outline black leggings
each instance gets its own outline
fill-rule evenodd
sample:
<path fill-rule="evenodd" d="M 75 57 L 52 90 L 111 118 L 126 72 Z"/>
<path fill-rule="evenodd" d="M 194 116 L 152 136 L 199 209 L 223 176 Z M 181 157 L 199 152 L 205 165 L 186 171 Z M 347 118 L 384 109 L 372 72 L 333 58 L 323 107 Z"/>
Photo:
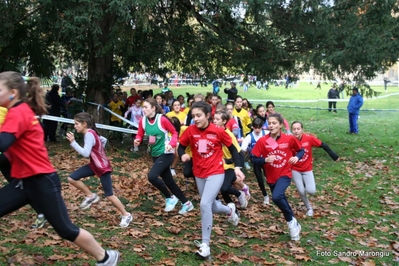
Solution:
<path fill-rule="evenodd" d="M 0 170 L 3 175 L 8 182 L 11 182 L 12 178 L 11 177 L 11 165 L 8 159 L 3 152 L 2 154 L 1 152 L 0 157 Z"/>
<path fill-rule="evenodd" d="M 253 164 L 253 170 L 256 178 L 258 182 L 258 185 L 261 190 L 263 196 L 267 196 L 267 194 L 265 186 L 265 179 L 263 175 L 262 174 L 262 165 L 257 164 Z"/>
<path fill-rule="evenodd" d="M 171 198 L 171 193 L 177 197 L 183 204 L 187 202 L 187 199 L 181 190 L 177 185 L 174 180 L 170 170 L 170 166 L 174 159 L 174 154 L 163 154 L 158 157 L 152 157 L 154 164 L 149 173 L 148 174 L 148 178 L 149 182 L 153 185 L 167 198 Z M 162 178 L 160 180 L 159 176 Z"/>
<path fill-rule="evenodd" d="M 37 175 L 22 179 L 14 179 L 7 185 L 0 189 L 0 218 L 28 204 L 34 204 L 39 206 L 48 221 L 54 229 L 61 237 L 70 241 L 74 242 L 79 235 L 80 229 L 73 224 L 70 219 L 65 204 L 61 195 L 61 183 L 58 175 L 55 171 L 55 173 Z"/>
<path fill-rule="evenodd" d="M 3 152 L 1 155 L 0 153 L 0 170 L 3 175 L 8 182 L 9 183 L 10 183 L 15 179 L 11 177 L 11 166 L 10 162 Z M 36 212 L 36 213 L 41 214 L 40 208 L 35 202 L 31 202 L 30 204 L 32 207 Z"/>
<path fill-rule="evenodd" d="M 190 160 L 183 163 L 183 174 L 185 178 L 188 178 L 193 177 L 194 179 L 193 169 L 192 171 L 193 166 L 192 159 L 190 159 Z"/>
<path fill-rule="evenodd" d="M 241 194 L 242 193 L 238 190 L 234 188 L 232 184 L 236 181 L 236 176 L 234 170 L 235 169 L 228 169 L 226 170 L 225 171 L 225 176 L 224 181 L 221 188 L 221 191 L 220 191 L 224 200 L 226 204 L 233 202 L 230 196 L 231 194 L 236 196 L 238 198 Z"/>

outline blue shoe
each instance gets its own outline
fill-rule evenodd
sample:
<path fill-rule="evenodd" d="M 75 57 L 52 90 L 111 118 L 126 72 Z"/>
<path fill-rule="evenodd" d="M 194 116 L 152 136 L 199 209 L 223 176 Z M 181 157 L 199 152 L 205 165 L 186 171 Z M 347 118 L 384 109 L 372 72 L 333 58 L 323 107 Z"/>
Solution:
<path fill-rule="evenodd" d="M 172 211 L 175 207 L 175 206 L 179 200 L 178 199 L 176 196 L 172 195 L 170 198 L 166 198 L 166 205 L 164 211 L 166 212 L 168 212 Z"/>
<path fill-rule="evenodd" d="M 189 201 L 184 204 L 182 204 L 182 207 L 180 211 L 179 210 L 179 214 L 183 215 L 190 211 L 194 209 L 194 206 L 191 201 Z"/>

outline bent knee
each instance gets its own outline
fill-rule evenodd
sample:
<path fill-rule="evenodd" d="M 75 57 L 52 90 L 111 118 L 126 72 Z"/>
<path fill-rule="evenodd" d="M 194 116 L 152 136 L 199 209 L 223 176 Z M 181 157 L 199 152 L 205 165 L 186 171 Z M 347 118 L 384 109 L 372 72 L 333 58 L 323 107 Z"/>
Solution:
<path fill-rule="evenodd" d="M 307 187 L 306 191 L 308 194 L 313 195 L 316 193 L 316 189 L 314 188 L 308 189 Z"/>
<path fill-rule="evenodd" d="M 74 178 L 68 177 L 68 179 L 67 179 L 69 183 L 73 183 L 77 181 L 73 179 Z"/>

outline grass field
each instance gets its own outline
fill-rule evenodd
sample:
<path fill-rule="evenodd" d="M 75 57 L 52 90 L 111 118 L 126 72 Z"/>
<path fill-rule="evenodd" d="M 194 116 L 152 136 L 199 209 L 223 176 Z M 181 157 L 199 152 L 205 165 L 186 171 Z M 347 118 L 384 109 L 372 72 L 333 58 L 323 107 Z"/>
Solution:
<path fill-rule="evenodd" d="M 119 217 L 110 203 L 103 200 L 82 212 L 78 207 L 83 197 L 65 182 L 70 173 L 87 162 L 70 148 L 67 142 L 48 144 L 50 159 L 58 170 L 63 182 L 63 194 L 72 219 L 75 223 L 91 232 L 107 248 L 118 249 L 122 254 L 120 265 L 332 265 L 399 265 L 399 143 L 396 131 L 399 127 L 398 95 L 399 87 L 388 87 L 388 92 L 384 92 L 382 87 L 372 88 L 383 93 L 379 98 L 366 99 L 360 114 L 359 125 L 359 135 L 348 135 L 348 116 L 346 110 L 347 101 L 338 102 L 338 114 L 328 113 L 325 99 L 329 86 L 324 84 L 319 92 L 313 85 L 299 83 L 298 88 L 271 87 L 269 91 L 258 91 L 253 87 L 245 94 L 240 90 L 239 94 L 256 104 L 274 100 L 278 110 L 290 122 L 298 119 L 304 123 L 305 131 L 312 132 L 341 156 L 341 161 L 335 164 L 322 149 L 314 149 L 314 172 L 318 192 L 310 198 L 316 214 L 313 218 L 306 217 L 304 209 L 294 184 L 288 189 L 287 196 L 302 227 L 301 240 L 297 242 L 290 241 L 287 226 L 280 212 L 275 205 L 263 206 L 261 193 L 251 172 L 247 173 L 246 182 L 250 185 L 252 197 L 247 210 L 241 211 L 241 220 L 238 227 L 231 227 L 223 216 L 215 215 L 211 246 L 212 257 L 210 261 L 197 261 L 194 256 L 196 249 L 193 241 L 201 239 L 199 200 L 193 181 L 183 179 L 181 164 L 177 168 L 178 175 L 176 180 L 188 198 L 193 200 L 196 209 L 184 217 L 177 214 L 178 208 L 170 213 L 163 213 L 164 199 L 148 182 L 146 176 L 152 164 L 143 146 L 139 155 L 129 152 L 130 144 L 111 143 L 107 151 L 114 168 L 113 176 L 115 192 L 128 207 L 135 219 L 127 229 L 118 228 Z M 26 207 L 1 219 L 0 226 L 0 265 L 94 265 L 93 259 L 70 243 L 59 238 L 50 226 L 40 229 L 29 229 L 35 217 L 30 207 Z M 171 87 L 175 95 L 200 92 L 205 93 L 212 87 Z M 97 178 L 88 178 L 85 182 L 102 195 L 102 191 Z M 303 100 L 315 100 L 310 103 Z"/>

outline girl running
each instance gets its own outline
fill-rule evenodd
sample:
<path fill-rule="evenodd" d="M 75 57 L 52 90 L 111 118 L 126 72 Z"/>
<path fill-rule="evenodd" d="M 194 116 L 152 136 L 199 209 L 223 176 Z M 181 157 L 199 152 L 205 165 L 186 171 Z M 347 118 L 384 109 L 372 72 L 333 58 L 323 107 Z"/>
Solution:
<path fill-rule="evenodd" d="M 142 102 L 142 99 L 140 98 L 136 98 L 133 105 L 126 111 L 124 116 L 126 119 L 129 115 L 130 113 L 130 120 L 133 124 L 134 125 L 130 125 L 129 128 L 136 130 L 138 129 L 138 125 L 143 116 L 143 111 L 141 106 Z M 138 152 L 139 150 L 139 148 L 137 147 L 133 147 L 133 152 Z M 136 134 L 133 134 L 132 136 L 132 140 L 134 141 Z"/>
<path fill-rule="evenodd" d="M 319 147 L 324 149 L 334 161 L 338 162 L 340 158 L 327 144 L 323 142 L 314 135 L 308 133 L 304 133 L 303 128 L 303 124 L 298 121 L 294 121 L 291 125 L 291 130 L 293 134 L 301 143 L 305 153 L 301 160 L 294 164 L 292 168 L 292 177 L 302 200 L 307 210 L 306 216 L 313 216 L 313 209 L 307 197 L 306 193 L 312 195 L 316 193 L 316 188 L 314 176 L 313 171 L 313 162 L 312 147 Z"/>
<path fill-rule="evenodd" d="M 47 150 L 44 145 L 44 131 L 35 114 L 44 115 L 47 111 L 39 78 L 30 78 L 26 83 L 18 72 L 2 72 L 0 76 L 0 105 L 9 109 L 0 132 L 0 152 L 6 152 L 11 158 L 11 175 L 14 179 L 0 190 L 0 218 L 28 204 L 34 203 L 38 205 L 49 222 L 57 233 L 63 238 L 73 242 L 93 256 L 97 261 L 97 266 L 104 265 L 110 266 L 118 265 L 119 253 L 113 250 L 104 250 L 89 232 L 74 225 L 69 218 L 66 206 L 61 194 L 61 185 L 59 177 L 49 160 Z"/>
<path fill-rule="evenodd" d="M 236 226 L 239 220 L 234 203 L 230 203 L 226 206 L 216 199 L 224 180 L 223 156 L 222 145 L 225 145 L 231 152 L 235 166 L 234 170 L 237 178 L 244 179 L 244 175 L 241 170 L 242 163 L 239 158 L 237 150 L 232 143 L 231 138 L 222 128 L 218 127 L 210 122 L 211 109 L 208 103 L 202 102 L 194 102 L 191 109 L 194 125 L 189 126 L 182 135 L 179 140 L 180 144 L 178 148 L 179 155 L 183 163 L 191 159 L 189 155 L 185 153 L 186 147 L 190 146 L 192 151 L 193 171 L 201 199 L 200 202 L 202 234 L 202 243 L 198 245 L 199 249 L 195 254 L 200 258 L 204 259 L 210 256 L 210 238 L 212 230 L 213 220 L 213 213 L 217 213 L 226 214 L 229 222 Z"/>
<path fill-rule="evenodd" d="M 245 209 L 248 204 L 246 197 L 245 192 L 239 190 L 233 187 L 233 183 L 237 181 L 238 182 L 243 183 L 243 180 L 238 180 L 234 172 L 234 165 L 231 154 L 227 147 L 223 145 L 222 147 L 223 151 L 223 164 L 225 171 L 225 178 L 221 188 L 221 193 L 224 200 L 226 204 L 233 202 L 233 201 L 230 195 L 234 195 L 238 199 L 240 208 Z M 213 117 L 213 123 L 218 126 L 225 129 L 226 133 L 230 136 L 233 144 L 236 148 L 240 155 L 241 160 L 244 161 L 243 154 L 241 153 L 241 149 L 235 137 L 231 131 L 224 127 L 230 116 L 225 112 L 221 111 L 216 111 Z"/>
<path fill-rule="evenodd" d="M 166 198 L 165 208 L 164 211 L 168 212 L 172 211 L 179 200 L 181 201 L 182 207 L 178 214 L 185 214 L 194 209 L 193 204 L 185 196 L 173 179 L 170 168 L 174 158 L 174 152 L 177 142 L 177 131 L 167 117 L 162 115 L 162 110 L 154 98 L 147 98 L 143 104 L 143 110 L 144 116 L 139 124 L 138 133 L 134 142 L 134 146 L 139 146 L 145 133 L 149 136 L 150 151 L 154 164 L 148 174 L 148 178 L 151 184 L 155 186 Z M 169 133 L 172 136 L 170 140 Z"/>
<path fill-rule="evenodd" d="M 264 172 L 266 175 L 266 179 L 272 193 L 272 200 L 278 207 L 282 211 L 289 228 L 291 240 L 299 240 L 300 236 L 301 226 L 297 221 L 286 197 L 285 192 L 291 182 L 292 174 L 292 165 L 298 162 L 303 157 L 304 151 L 299 141 L 292 135 L 283 134 L 281 131 L 284 124 L 284 119 L 281 114 L 275 113 L 268 116 L 268 120 L 270 133 L 260 138 L 256 143 L 252 151 L 253 159 L 253 163 L 263 165 Z"/>
<path fill-rule="evenodd" d="M 123 205 L 117 197 L 113 193 L 111 175 L 112 170 L 110 162 L 105 153 L 104 149 L 107 139 L 98 135 L 95 123 L 91 115 L 82 111 L 74 116 L 75 128 L 76 132 L 84 135 L 84 147 L 81 147 L 75 140 L 74 133 L 68 132 L 66 137 L 70 143 L 70 144 L 82 157 L 90 157 L 90 163 L 80 168 L 71 174 L 68 178 L 68 182 L 84 194 L 85 198 L 79 207 L 82 209 L 88 209 L 94 203 L 98 202 L 100 198 L 96 193 L 92 193 L 88 187 L 79 179 L 86 177 L 96 175 L 99 177 L 104 191 L 104 195 L 111 201 L 121 214 L 122 216 L 120 224 L 121 227 L 127 227 L 133 219 L 131 214 L 126 211 Z"/>
<path fill-rule="evenodd" d="M 241 146 L 241 149 L 249 154 L 250 154 L 256 143 L 260 138 L 270 133 L 269 132 L 269 131 L 263 129 L 264 121 L 260 118 L 258 117 L 253 120 L 252 125 L 252 132 L 247 135 L 244 139 Z M 258 185 L 261 190 L 263 197 L 263 204 L 268 205 L 270 201 L 269 197 L 266 191 L 264 179 L 265 173 L 262 176 L 262 166 L 258 164 L 253 164 L 253 170 L 256 178 L 258 182 Z"/>

